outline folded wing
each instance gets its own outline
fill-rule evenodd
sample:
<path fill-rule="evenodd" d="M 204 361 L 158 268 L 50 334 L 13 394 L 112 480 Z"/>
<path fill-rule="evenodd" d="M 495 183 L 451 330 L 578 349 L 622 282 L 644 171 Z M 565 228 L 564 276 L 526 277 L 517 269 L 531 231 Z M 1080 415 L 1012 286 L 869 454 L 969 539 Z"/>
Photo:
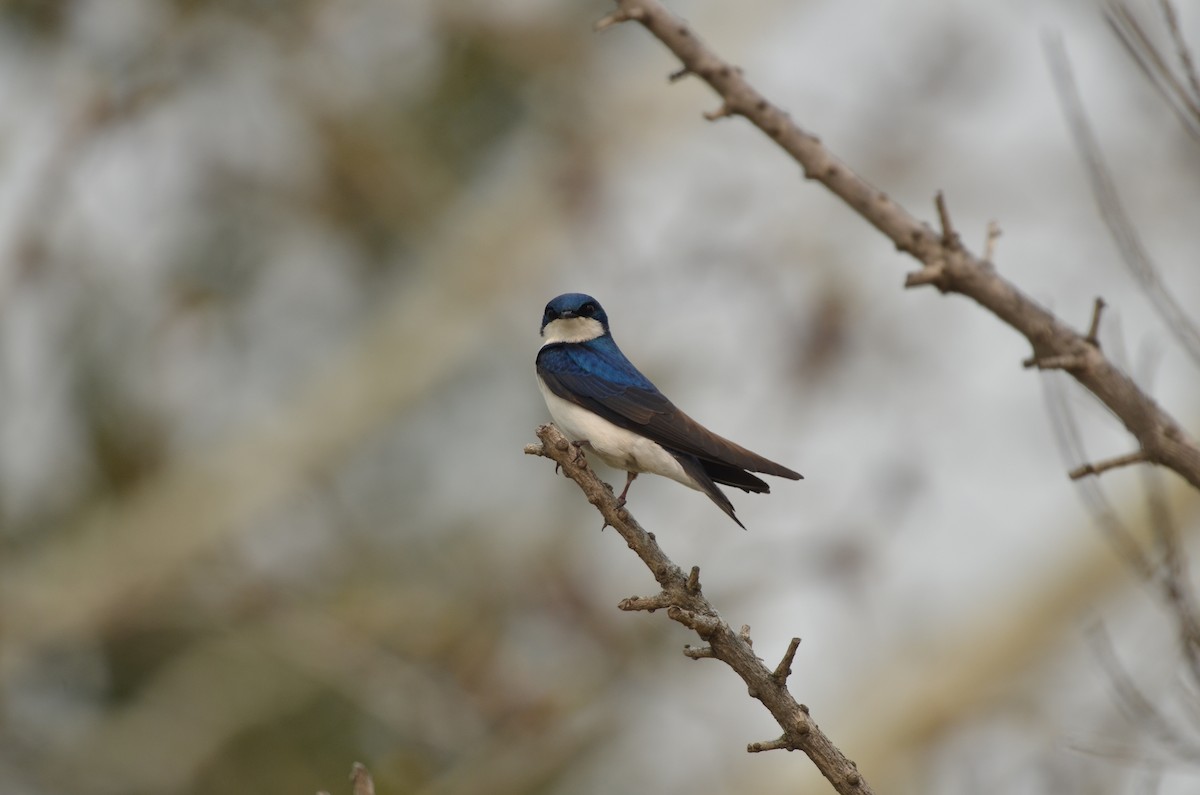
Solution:
<path fill-rule="evenodd" d="M 537 357 L 537 373 L 553 393 L 591 411 L 616 425 L 651 439 L 672 453 L 699 458 L 707 475 L 714 481 L 752 492 L 766 493 L 770 486 L 745 470 L 796 480 L 801 475 L 709 431 L 675 406 L 627 360 L 610 338 L 606 337 L 582 344 L 544 346 Z"/>

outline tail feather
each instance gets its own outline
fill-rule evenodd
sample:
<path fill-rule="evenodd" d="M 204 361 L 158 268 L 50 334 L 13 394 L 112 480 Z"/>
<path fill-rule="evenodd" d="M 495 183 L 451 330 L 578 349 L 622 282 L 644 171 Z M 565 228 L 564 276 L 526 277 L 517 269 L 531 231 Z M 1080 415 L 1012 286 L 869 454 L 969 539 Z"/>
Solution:
<path fill-rule="evenodd" d="M 670 422 L 654 424 L 656 433 L 645 434 L 668 449 L 683 450 L 706 461 L 793 480 L 804 479 L 800 473 L 755 453 L 744 447 L 709 430 L 683 412 L 671 405 Z"/>
<path fill-rule="evenodd" d="M 675 457 L 685 471 L 695 482 L 700 489 L 736 523 L 744 530 L 747 529 L 736 516 L 734 512 L 734 507 L 728 498 L 720 489 L 706 470 L 703 462 L 694 456 L 680 454 L 676 453 Z"/>
<path fill-rule="evenodd" d="M 740 468 L 705 460 L 700 460 L 701 465 L 710 478 L 717 483 L 735 487 L 749 493 L 770 493 L 770 486 L 761 479 Z"/>

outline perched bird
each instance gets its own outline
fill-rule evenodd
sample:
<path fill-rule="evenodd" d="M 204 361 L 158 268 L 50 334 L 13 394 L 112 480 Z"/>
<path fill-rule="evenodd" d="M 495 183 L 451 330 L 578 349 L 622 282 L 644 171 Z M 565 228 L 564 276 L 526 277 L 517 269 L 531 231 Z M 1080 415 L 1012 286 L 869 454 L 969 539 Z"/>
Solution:
<path fill-rule="evenodd" d="M 627 480 L 619 498 L 623 505 L 630 486 L 639 473 L 657 473 L 704 493 L 741 527 L 731 502 L 716 484 L 734 486 L 748 492 L 769 493 L 769 485 L 749 472 L 759 472 L 798 481 L 802 476 L 713 433 L 679 410 L 624 356 L 611 335 L 607 315 L 595 299 L 582 293 L 567 293 L 554 298 L 545 307 L 540 333 L 544 340 L 536 359 L 538 382 L 552 418 L 564 434 L 614 468 L 627 471 Z"/>

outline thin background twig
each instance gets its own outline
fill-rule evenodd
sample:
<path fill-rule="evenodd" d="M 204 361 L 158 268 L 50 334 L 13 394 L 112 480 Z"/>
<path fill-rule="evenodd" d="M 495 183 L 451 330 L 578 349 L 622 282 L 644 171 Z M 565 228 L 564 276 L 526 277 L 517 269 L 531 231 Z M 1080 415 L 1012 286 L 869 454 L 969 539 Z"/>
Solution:
<path fill-rule="evenodd" d="M 1049 36 L 1043 42 L 1054 85 L 1076 147 L 1084 163 L 1090 186 L 1102 219 L 1122 260 L 1162 317 L 1167 327 L 1195 364 L 1200 367 L 1200 330 L 1165 285 L 1159 272 L 1128 213 L 1121 202 L 1116 183 L 1106 163 L 1096 137 L 1088 121 L 1061 37 Z"/>

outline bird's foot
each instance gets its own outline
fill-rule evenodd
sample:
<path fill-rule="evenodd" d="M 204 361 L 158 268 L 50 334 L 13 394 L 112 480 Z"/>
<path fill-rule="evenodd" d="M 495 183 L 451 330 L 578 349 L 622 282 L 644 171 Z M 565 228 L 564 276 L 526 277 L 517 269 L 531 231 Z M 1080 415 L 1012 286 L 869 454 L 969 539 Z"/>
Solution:
<path fill-rule="evenodd" d="M 582 466 L 586 466 L 586 457 L 584 454 L 584 447 L 590 445 L 589 441 L 585 439 L 570 442 L 575 448 L 574 464 Z M 556 462 L 555 469 L 556 475 L 561 469 L 561 464 Z"/>
<path fill-rule="evenodd" d="M 635 472 L 627 472 L 627 479 L 624 487 L 617 499 L 618 507 L 624 507 L 630 486 L 639 474 Z"/>
<path fill-rule="evenodd" d="M 584 449 L 590 446 L 590 442 L 586 439 L 582 439 L 571 442 L 576 447 L 575 460 L 576 464 L 586 463 L 586 457 L 584 454 Z"/>

